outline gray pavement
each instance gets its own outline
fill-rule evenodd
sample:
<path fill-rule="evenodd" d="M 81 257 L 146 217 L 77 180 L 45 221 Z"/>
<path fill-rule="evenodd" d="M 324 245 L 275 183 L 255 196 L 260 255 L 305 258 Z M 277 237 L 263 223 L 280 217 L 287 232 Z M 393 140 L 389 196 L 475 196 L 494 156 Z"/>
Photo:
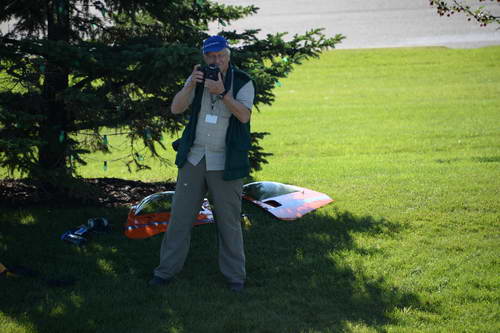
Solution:
<path fill-rule="evenodd" d="M 229 5 L 248 5 L 252 4 L 260 8 L 258 14 L 235 22 L 227 27 L 211 25 L 211 32 L 216 32 L 220 29 L 234 29 L 238 31 L 258 28 L 262 30 L 259 36 L 263 38 L 267 33 L 288 32 L 290 37 L 297 33 L 301 34 L 310 29 L 320 27 L 325 28 L 325 33 L 330 36 L 340 33 L 347 37 L 337 48 L 369 48 L 419 46 L 443 46 L 457 48 L 470 48 L 491 45 L 500 45 L 500 32 L 497 25 L 490 25 L 486 27 L 480 27 L 477 23 L 469 22 L 464 15 L 458 14 L 448 17 L 440 17 L 433 8 L 429 6 L 428 0 L 223 0 L 219 2 Z M 480 3 L 500 15 L 500 3 L 488 2 Z M 470 2 L 478 4 L 478 0 Z"/>
<path fill-rule="evenodd" d="M 248 5 L 253 4 L 260 8 L 258 14 L 236 21 L 228 27 L 222 27 L 211 23 L 210 32 L 215 33 L 222 29 L 233 29 L 240 31 L 247 29 L 261 29 L 260 37 L 264 37 L 267 33 L 288 32 L 289 39 L 294 34 L 302 34 L 309 29 L 321 27 L 325 28 L 325 33 L 330 36 L 340 33 L 347 37 L 337 48 L 370 48 L 416 46 L 444 46 L 458 48 L 470 48 L 491 45 L 500 45 L 500 31 L 496 25 L 481 27 L 476 23 L 467 21 L 466 17 L 460 14 L 449 17 L 440 17 L 433 8 L 429 6 L 428 0 L 218 0 L 217 2 L 229 5 Z M 500 3 L 487 1 L 480 3 L 500 15 Z M 4 22 L 0 28 L 3 32 L 7 30 L 8 25 Z M 478 4 L 478 0 L 467 0 L 474 4 Z"/>

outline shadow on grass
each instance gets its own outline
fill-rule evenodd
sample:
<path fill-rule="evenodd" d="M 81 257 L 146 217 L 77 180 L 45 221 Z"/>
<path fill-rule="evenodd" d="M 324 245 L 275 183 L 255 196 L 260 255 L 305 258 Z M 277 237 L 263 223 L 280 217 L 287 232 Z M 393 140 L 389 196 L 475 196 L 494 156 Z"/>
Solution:
<path fill-rule="evenodd" d="M 129 240 L 122 235 L 120 230 L 127 213 L 126 209 L 38 209 L 3 211 L 0 222 L 0 261 L 6 264 L 21 264 L 40 271 L 41 275 L 50 278 L 74 276 L 78 279 L 75 286 L 63 288 L 51 288 L 42 279 L 24 278 L 1 278 L 0 305 L 2 331 L 31 332 L 310 332 L 331 332 L 349 330 L 359 325 L 383 332 L 385 324 L 397 324 L 391 315 L 396 309 L 408 307 L 431 311 L 421 304 L 417 296 L 397 289 L 386 281 L 383 276 L 369 276 L 363 267 L 362 260 L 383 260 L 383 250 L 367 248 L 355 242 L 356 235 L 367 237 L 393 237 L 401 227 L 397 223 L 330 210 L 310 214 L 295 222 L 276 221 L 256 208 L 245 204 L 245 211 L 252 217 L 252 227 L 245 231 L 248 281 L 247 289 L 240 295 L 228 292 L 217 268 L 216 226 L 206 225 L 194 229 L 190 255 L 183 271 L 172 285 L 165 288 L 149 288 L 146 283 L 157 260 L 162 234 L 146 240 Z M 95 216 L 107 216 L 116 228 L 112 233 L 95 236 L 85 248 L 79 248 L 59 240 L 60 233 Z"/>

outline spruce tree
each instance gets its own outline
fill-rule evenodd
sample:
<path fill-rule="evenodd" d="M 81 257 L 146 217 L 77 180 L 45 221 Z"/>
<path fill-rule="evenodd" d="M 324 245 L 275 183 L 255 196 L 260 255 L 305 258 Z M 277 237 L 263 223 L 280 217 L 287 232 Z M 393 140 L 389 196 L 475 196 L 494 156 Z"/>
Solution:
<path fill-rule="evenodd" d="M 142 141 L 154 158 L 162 159 L 162 149 L 169 149 L 163 134 L 167 138 L 182 129 L 187 117 L 172 115 L 169 111 L 170 102 L 191 71 L 194 64 L 201 62 L 200 44 L 208 35 L 208 24 L 213 21 L 224 27 L 234 20 L 258 13 L 255 6 L 229 6 L 206 0 L 100 0 L 2 0 L 0 10 L 0 22 L 9 22 L 11 29 L 0 37 L 0 166 L 12 173 L 17 171 L 31 179 L 41 181 L 55 191 L 66 192 L 77 176 L 77 164 L 85 164 L 87 154 L 97 151 L 110 151 L 103 130 L 115 129 L 126 133 L 130 143 L 129 165 L 139 169 L 148 167 L 135 149 L 137 141 Z M 334 47 L 344 36 L 325 37 L 320 28 L 301 35 L 295 35 L 285 41 L 285 33 L 270 35 L 262 39 L 256 37 L 258 30 L 234 31 L 220 31 L 232 43 L 232 63 L 252 75 L 257 88 L 255 106 L 274 103 L 273 88 L 280 78 L 287 76 L 295 65 L 310 57 L 317 57 L 323 49 Z M 267 156 L 258 143 L 266 133 L 254 133 L 251 155 L 253 169 L 259 169 Z"/>

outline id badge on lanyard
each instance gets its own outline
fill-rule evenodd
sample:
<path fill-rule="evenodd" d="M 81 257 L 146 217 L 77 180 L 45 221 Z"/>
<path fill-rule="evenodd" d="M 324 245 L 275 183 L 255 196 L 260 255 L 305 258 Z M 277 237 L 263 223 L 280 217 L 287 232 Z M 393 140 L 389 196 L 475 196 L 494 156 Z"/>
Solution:
<path fill-rule="evenodd" d="M 206 114 L 205 118 L 205 122 L 211 124 L 217 124 L 218 116 L 216 115 L 210 114 Z"/>

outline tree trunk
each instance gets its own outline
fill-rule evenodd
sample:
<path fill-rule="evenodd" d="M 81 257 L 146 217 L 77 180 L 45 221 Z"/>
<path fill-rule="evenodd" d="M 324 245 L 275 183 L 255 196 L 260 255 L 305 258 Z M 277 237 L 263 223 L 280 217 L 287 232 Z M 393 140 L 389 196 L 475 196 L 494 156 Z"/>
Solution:
<path fill-rule="evenodd" d="M 39 159 L 40 173 L 38 176 L 42 178 L 53 178 L 49 175 L 58 175 L 67 174 L 69 170 L 66 165 L 67 137 L 66 129 L 68 125 L 68 115 L 63 101 L 62 94 L 68 86 L 68 69 L 59 66 L 52 55 L 47 57 L 43 93 L 44 106 L 43 107 L 46 118 L 40 123 L 40 137 L 44 142 L 39 148 Z M 70 38 L 69 7 L 68 0 L 49 0 L 47 3 L 47 36 L 49 41 L 60 41 L 69 42 Z"/>

